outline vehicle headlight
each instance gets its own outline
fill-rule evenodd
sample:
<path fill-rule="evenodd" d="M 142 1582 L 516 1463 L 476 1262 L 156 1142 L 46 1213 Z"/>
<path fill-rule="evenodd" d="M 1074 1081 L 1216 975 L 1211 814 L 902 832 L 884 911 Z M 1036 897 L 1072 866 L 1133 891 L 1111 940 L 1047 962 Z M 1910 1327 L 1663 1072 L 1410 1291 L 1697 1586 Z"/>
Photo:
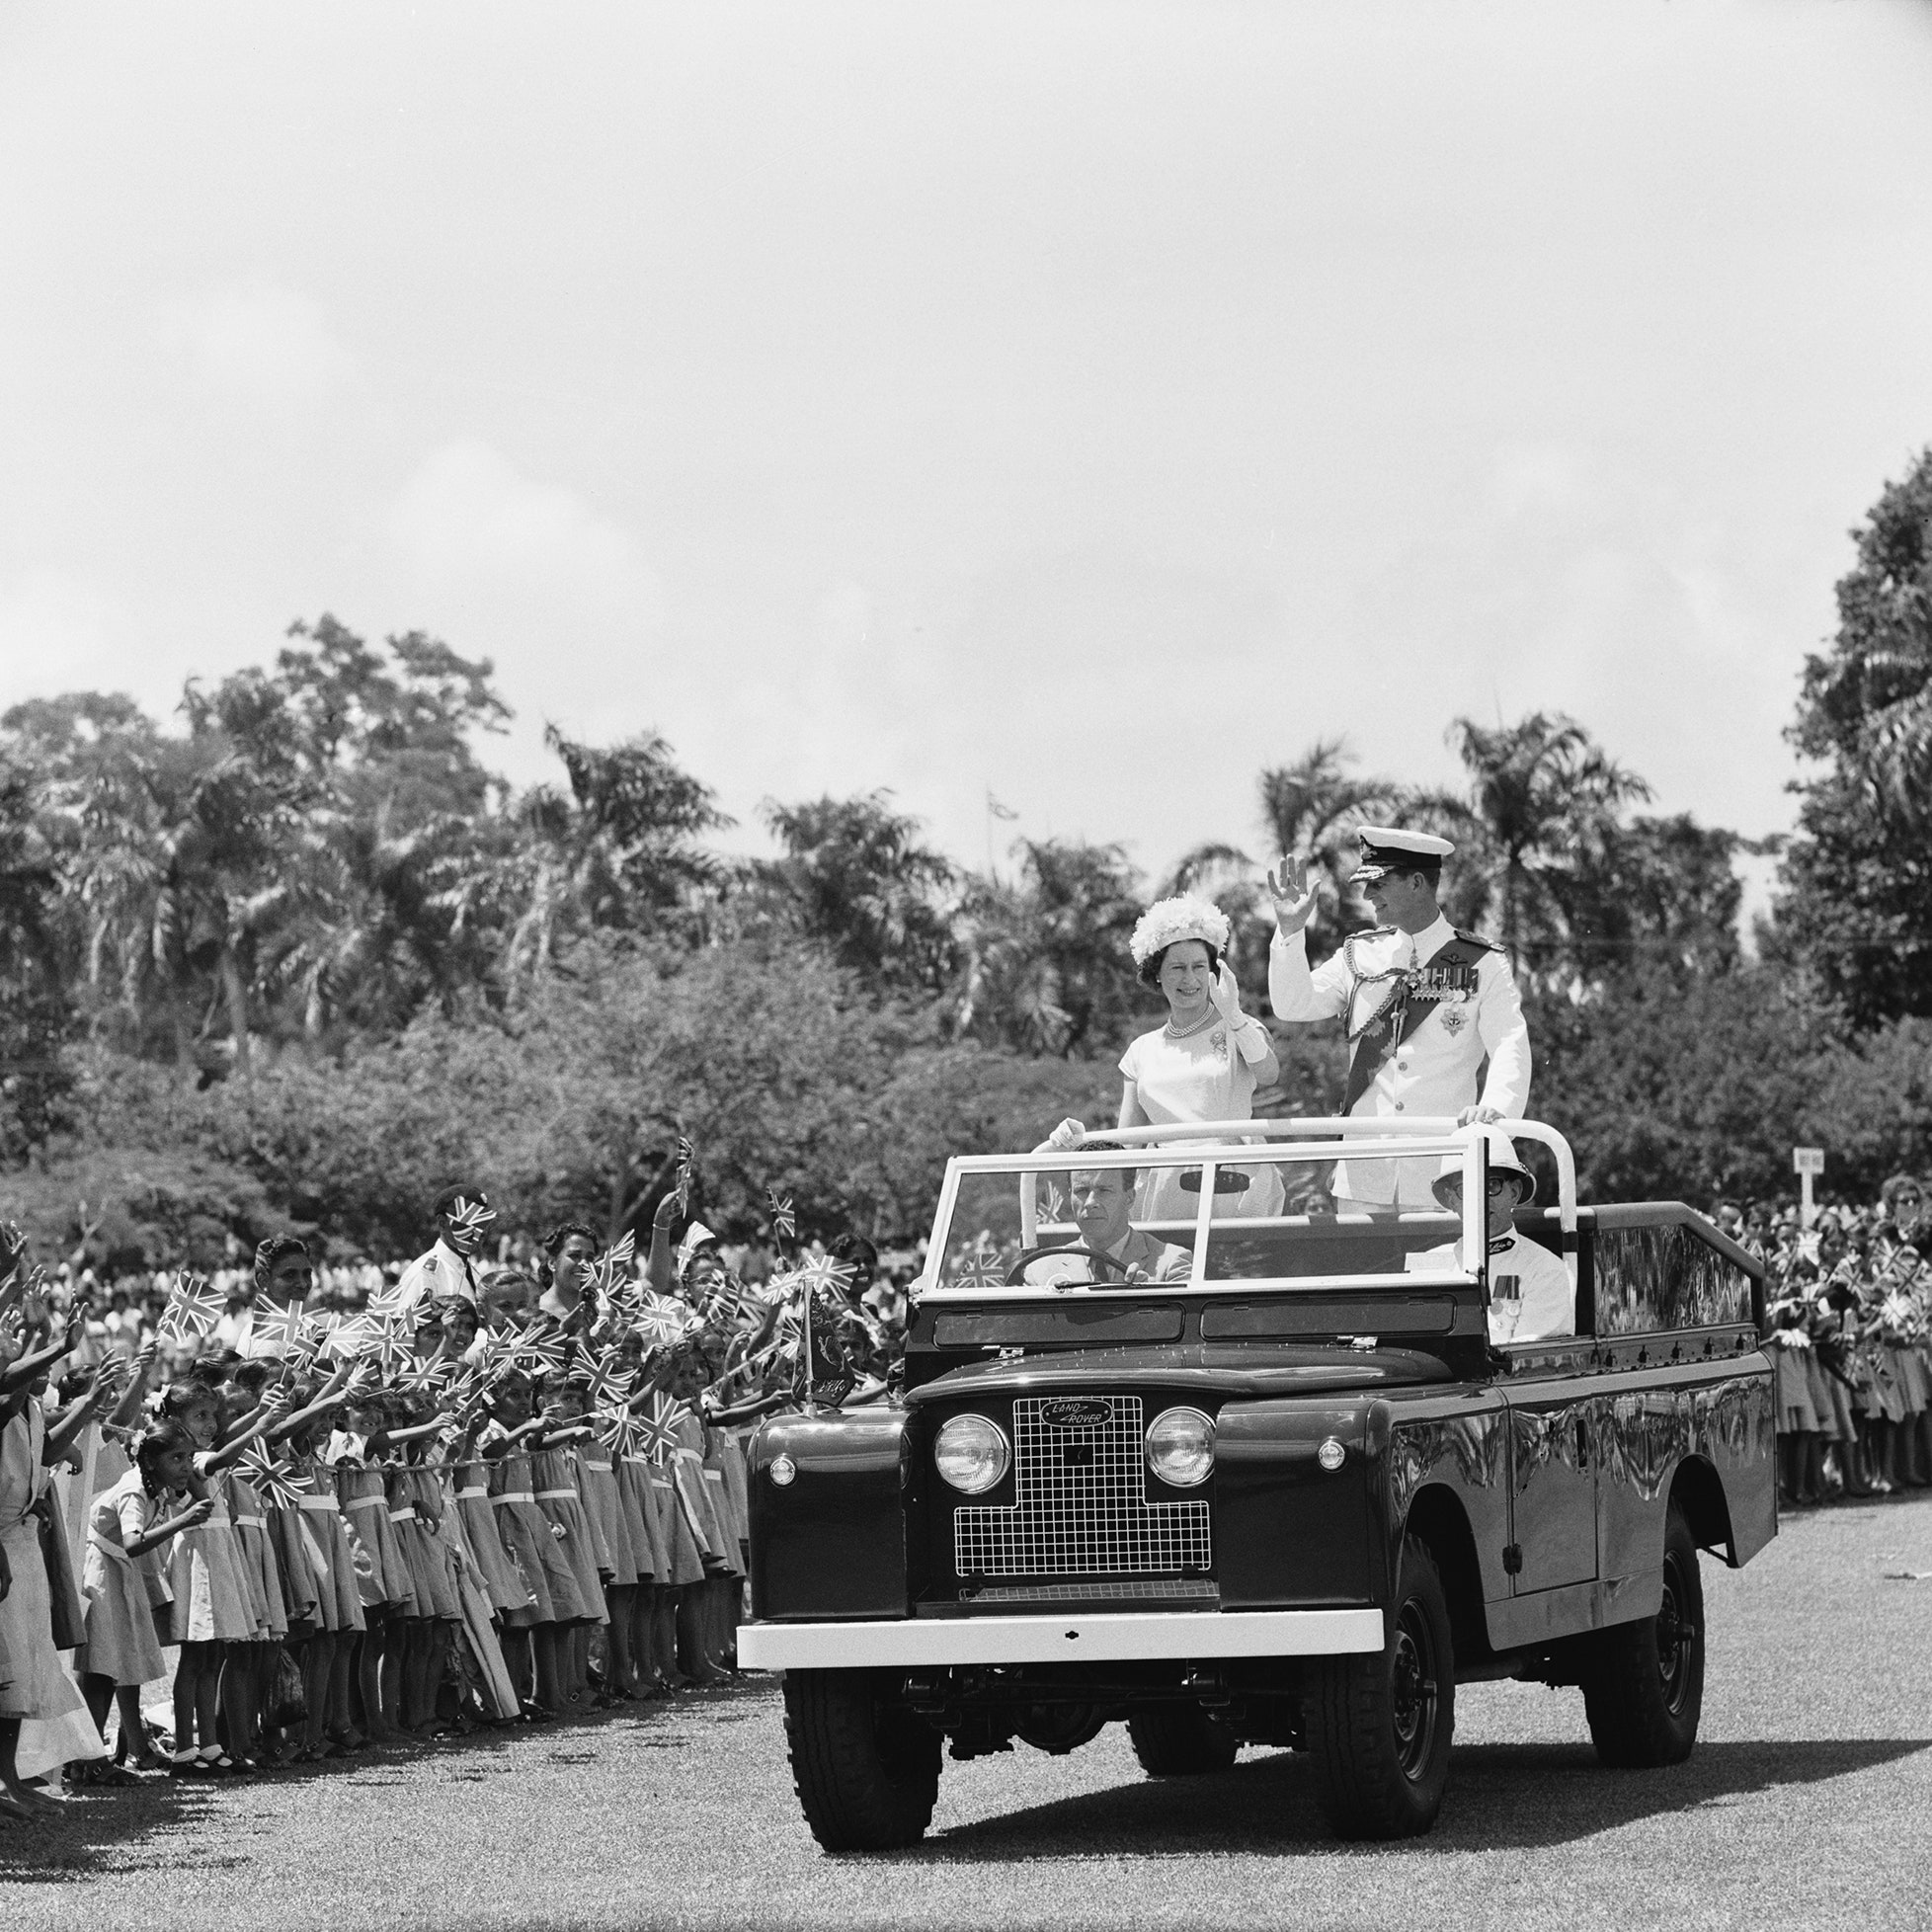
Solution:
<path fill-rule="evenodd" d="M 1215 1423 L 1207 1414 L 1195 1409 L 1182 1407 L 1164 1410 L 1149 1427 L 1144 1444 L 1148 1467 L 1160 1480 L 1173 1487 L 1194 1487 L 1206 1480 L 1213 1468 Z"/>
<path fill-rule="evenodd" d="M 940 1427 L 933 1446 L 934 1463 L 941 1477 L 953 1488 L 969 1494 L 981 1493 L 999 1484 L 1010 1464 L 1010 1450 L 1006 1434 L 988 1417 L 970 1413 L 953 1416 Z"/>

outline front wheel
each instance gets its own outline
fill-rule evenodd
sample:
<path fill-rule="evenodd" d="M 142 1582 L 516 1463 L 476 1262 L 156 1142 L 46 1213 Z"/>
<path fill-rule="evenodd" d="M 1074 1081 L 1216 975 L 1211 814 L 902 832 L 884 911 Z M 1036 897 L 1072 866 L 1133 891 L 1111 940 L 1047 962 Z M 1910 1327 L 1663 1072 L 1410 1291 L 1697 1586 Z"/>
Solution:
<path fill-rule="evenodd" d="M 788 1670 L 784 1677 L 785 1723 L 795 1787 L 807 1823 L 822 1848 L 832 1852 L 887 1850 L 916 1843 L 926 1832 L 935 1804 L 941 1760 L 941 1735 L 916 1715 L 879 1697 L 877 1680 L 864 1670 Z"/>
<path fill-rule="evenodd" d="M 1618 1768 L 1649 1768 L 1684 1761 L 1694 1746 L 1699 1726 L 1705 1665 L 1704 1612 L 1696 1542 L 1679 1507 L 1673 1500 L 1666 1521 L 1661 1602 L 1655 1615 L 1600 1632 L 1591 1642 L 1591 1655 L 1582 1677 L 1588 1727 L 1601 1763 Z"/>
<path fill-rule="evenodd" d="M 1380 1652 L 1323 1659 L 1315 1666 L 1304 1720 L 1324 1811 L 1339 1836 L 1361 1838 L 1392 1838 L 1425 1833 L 1435 1821 L 1445 1789 L 1454 1719 L 1454 1665 L 1449 1615 L 1438 1570 L 1426 1546 L 1414 1537 L 1405 1539 L 1397 1597 L 1386 1618 L 1384 1648 Z"/>

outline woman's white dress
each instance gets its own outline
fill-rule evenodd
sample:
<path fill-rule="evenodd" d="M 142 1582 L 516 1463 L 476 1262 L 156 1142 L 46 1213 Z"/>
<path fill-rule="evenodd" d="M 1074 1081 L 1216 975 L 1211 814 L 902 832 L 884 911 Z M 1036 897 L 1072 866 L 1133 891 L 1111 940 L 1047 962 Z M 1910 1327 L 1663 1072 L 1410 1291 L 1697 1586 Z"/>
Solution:
<path fill-rule="evenodd" d="M 1225 1022 L 1218 1017 L 1211 1026 L 1175 1039 L 1164 1025 L 1134 1039 L 1118 1064 L 1123 1076 L 1134 1083 L 1139 1104 L 1150 1125 L 1251 1119 L 1257 1074 L 1242 1058 Z M 1198 1212 L 1198 1171 L 1171 1167 L 1142 1171 L 1133 1220 L 1193 1220 Z M 1243 1168 L 1246 1190 L 1216 1193 L 1214 1217 L 1272 1215 L 1280 1211 L 1284 1191 L 1278 1170 L 1271 1166 Z M 1182 1185 L 1191 1176 L 1196 1187 Z"/>

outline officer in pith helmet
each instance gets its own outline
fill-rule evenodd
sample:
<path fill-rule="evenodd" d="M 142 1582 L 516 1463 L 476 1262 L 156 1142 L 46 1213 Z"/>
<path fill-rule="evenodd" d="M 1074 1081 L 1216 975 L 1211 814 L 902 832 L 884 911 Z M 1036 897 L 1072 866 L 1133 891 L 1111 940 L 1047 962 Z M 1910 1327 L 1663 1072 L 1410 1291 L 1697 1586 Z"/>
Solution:
<path fill-rule="evenodd" d="M 1343 1016 L 1351 1052 L 1342 1112 L 1354 1117 L 1453 1116 L 1463 1124 L 1522 1116 L 1530 1092 L 1531 1053 L 1527 1027 L 1508 961 L 1493 943 L 1453 927 L 1436 903 L 1442 863 L 1456 848 L 1444 838 L 1400 828 L 1360 826 L 1360 861 L 1349 882 L 1360 887 L 1379 923 L 1373 930 L 1352 935 L 1316 971 L 1308 965 L 1305 929 L 1317 900 L 1307 866 L 1288 856 L 1267 876 L 1278 925 L 1270 953 L 1269 991 L 1275 1016 L 1294 1023 Z M 1338 1203 L 1384 1212 L 1433 1208 L 1434 1159 L 1348 1162 L 1338 1163 L 1333 1186 Z"/>

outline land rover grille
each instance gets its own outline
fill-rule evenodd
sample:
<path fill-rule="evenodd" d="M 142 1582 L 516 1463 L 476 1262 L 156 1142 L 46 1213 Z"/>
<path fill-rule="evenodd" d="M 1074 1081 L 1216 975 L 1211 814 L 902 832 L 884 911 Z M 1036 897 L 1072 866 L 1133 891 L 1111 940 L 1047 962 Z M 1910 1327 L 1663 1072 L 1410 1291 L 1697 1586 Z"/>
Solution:
<path fill-rule="evenodd" d="M 1012 1430 L 1016 1500 L 1006 1506 L 962 1505 L 954 1511 L 955 1570 L 962 1577 L 1209 1573 L 1212 1563 L 1209 1502 L 1204 1498 L 1167 1502 L 1148 1501 L 1142 1401 L 1133 1395 L 1076 1400 L 1024 1395 L 1013 1404 Z"/>

